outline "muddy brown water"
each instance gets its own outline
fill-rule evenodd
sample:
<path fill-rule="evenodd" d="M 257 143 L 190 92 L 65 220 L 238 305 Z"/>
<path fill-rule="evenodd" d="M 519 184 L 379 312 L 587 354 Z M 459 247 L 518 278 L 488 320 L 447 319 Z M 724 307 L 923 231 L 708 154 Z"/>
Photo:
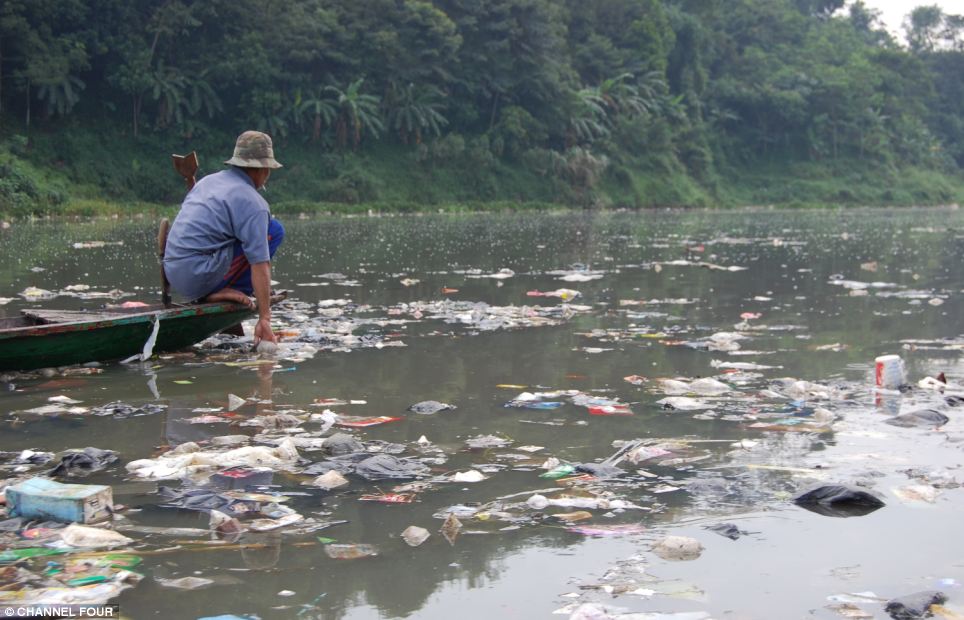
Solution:
<path fill-rule="evenodd" d="M 314 343 L 314 357 L 279 361 L 271 374 L 221 362 L 251 359 L 243 350 L 205 348 L 189 357 L 165 356 L 145 365 L 106 364 L 101 374 L 77 377 L 9 377 L 0 398 L 0 450 L 59 450 L 92 446 L 120 451 L 122 462 L 84 481 L 112 484 L 128 525 L 206 528 L 206 515 L 162 507 L 154 483 L 131 479 L 123 464 L 158 454 L 156 447 L 257 430 L 232 424 L 187 424 L 195 409 L 224 407 L 228 393 L 271 400 L 274 408 L 322 411 L 309 405 L 322 397 L 366 402 L 331 408 L 347 415 L 404 417 L 401 421 L 353 432 L 360 438 L 405 443 L 411 456 L 421 435 L 445 451 L 447 462 L 432 466 L 438 475 L 495 463 L 483 482 L 438 484 L 411 504 L 387 505 L 359 501 L 360 494 L 391 490 L 396 482 L 352 479 L 348 489 L 326 493 L 303 486 L 306 476 L 277 475 L 275 491 L 297 492 L 288 503 L 306 517 L 349 522 L 298 536 L 279 531 L 247 538 L 259 548 L 164 551 L 182 539 L 161 534 L 130 534 L 144 553 L 143 580 L 117 598 L 126 617 L 196 618 L 230 613 L 268 618 L 565 618 L 580 604 L 606 605 L 610 614 L 703 612 L 713 618 L 841 618 L 830 606 L 847 601 L 874 617 L 886 617 L 880 600 L 932 588 L 946 593 L 951 609 L 964 609 L 964 537 L 960 535 L 964 474 L 964 408 L 946 410 L 952 421 L 941 429 L 897 428 L 883 422 L 895 412 L 942 404 L 939 393 L 921 390 L 879 401 L 873 390 L 873 358 L 889 352 L 904 357 L 910 382 L 944 371 L 951 384 L 962 385 L 964 217 L 957 209 L 862 210 L 448 215 L 372 218 L 283 218 L 288 234 L 273 267 L 280 287 L 292 289 L 293 306 L 276 314 L 297 342 L 317 327 L 319 301 L 343 299 L 372 322 L 355 329 L 363 344 Z M 99 293 L 117 289 L 145 302 L 157 297 L 152 223 L 144 218 L 71 222 L 16 223 L 0 233 L 0 294 L 2 315 L 28 307 L 98 308 L 105 300 L 64 296 L 37 302 L 18 295 L 30 286 L 57 292 L 80 283 Z M 589 484 L 647 509 L 623 511 L 594 510 L 589 526 L 643 525 L 644 531 L 587 535 L 520 509 L 520 524 L 489 517 L 464 519 L 462 534 L 450 545 L 439 532 L 446 508 L 514 495 L 523 503 L 534 490 L 565 487 L 540 477 L 539 463 L 551 456 L 574 462 L 599 462 L 615 452 L 614 440 L 688 439 L 677 463 L 656 459 L 625 467 L 629 481 Z M 498 306 L 560 306 L 559 298 L 527 296 L 527 292 L 577 289 L 582 310 L 559 324 L 483 330 L 462 307 L 446 320 L 412 314 L 413 302 L 472 301 Z M 861 483 L 884 498 L 887 506 L 863 517 L 833 518 L 806 511 L 788 501 L 794 493 L 820 480 Z M 577 390 L 631 404 L 633 416 L 596 416 L 568 401 L 553 411 L 502 407 L 522 391 Z M 709 412 L 663 409 L 657 379 L 709 377 L 734 385 L 735 393 L 711 401 Z M 167 404 L 165 413 L 120 419 L 79 415 L 40 416 L 22 413 L 62 394 L 93 407 L 114 401 Z M 542 446 L 530 463 L 507 460 L 519 450 L 465 451 L 464 439 L 489 433 L 512 439 L 514 446 Z M 693 561 L 666 561 L 649 548 L 667 534 L 695 537 L 705 548 Z M 777 397 L 763 393 L 785 376 L 829 386 L 834 398 Z M 378 547 L 377 557 L 337 561 L 326 556 L 318 536 Z M 917 483 L 905 471 L 921 470 L 939 483 L 935 502 L 901 498 L 893 490 Z M 838 416 L 829 430 L 800 431 L 785 421 L 823 407 Z M 216 581 L 201 591 L 162 588 L 153 580 L 194 575 Z M 743 334 L 737 351 L 704 350 L 710 336 L 722 332 Z M 420 548 L 407 547 L 399 535 L 409 524 L 424 527 L 433 534 Z M 424 399 L 454 404 L 458 409 L 420 416 L 405 409 Z M 727 521 L 750 533 L 733 542 L 704 528 Z M 735 363 L 774 367 L 733 374 L 724 365 Z M 784 420 L 779 431 L 752 426 L 761 421 Z M 602 276 L 585 282 L 561 280 L 567 274 Z M 632 374 L 650 379 L 637 387 L 622 379 Z M 101 247 L 73 247 L 90 240 L 112 242 Z M 308 461 L 323 460 L 319 452 L 301 452 Z M 513 276 L 489 278 L 503 268 Z"/>

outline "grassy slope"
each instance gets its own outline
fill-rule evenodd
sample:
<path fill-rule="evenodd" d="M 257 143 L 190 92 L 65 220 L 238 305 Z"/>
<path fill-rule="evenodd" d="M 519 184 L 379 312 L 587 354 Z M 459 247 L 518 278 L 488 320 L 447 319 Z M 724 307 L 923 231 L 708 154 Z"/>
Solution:
<path fill-rule="evenodd" d="M 727 187 L 728 201 L 736 204 L 751 205 L 772 204 L 786 206 L 857 205 L 878 206 L 904 206 L 959 203 L 964 201 L 964 173 L 959 172 L 955 174 L 909 167 L 901 169 L 852 160 L 844 160 L 835 162 L 792 164 L 782 163 L 734 171 Z"/>
<path fill-rule="evenodd" d="M 486 150 L 463 145 L 441 153 L 425 147 L 385 145 L 355 153 L 338 153 L 322 146 L 293 140 L 277 144 L 277 155 L 287 166 L 270 180 L 267 197 L 277 211 L 325 210 L 337 212 L 510 209 L 564 206 L 574 197 L 562 179 L 533 171 L 520 164 L 494 158 Z M 32 131 L 29 143 L 14 132 L 0 140 L 0 214 L 16 217 L 42 213 L 97 214 L 131 210 L 165 211 L 178 202 L 183 186 L 169 164 L 169 153 L 198 149 L 202 174 L 221 169 L 220 159 L 228 155 L 230 139 L 219 135 L 195 140 L 163 139 L 152 133 L 137 140 L 111 130 L 72 127 L 55 134 Z M 964 173 L 952 174 L 926 170 L 885 168 L 850 160 L 827 163 L 773 163 L 729 170 L 702 184 L 689 175 L 678 162 L 631 161 L 610 168 L 592 193 L 593 204 L 618 207 L 778 205 L 783 206 L 873 205 L 914 205 L 964 202 Z"/>

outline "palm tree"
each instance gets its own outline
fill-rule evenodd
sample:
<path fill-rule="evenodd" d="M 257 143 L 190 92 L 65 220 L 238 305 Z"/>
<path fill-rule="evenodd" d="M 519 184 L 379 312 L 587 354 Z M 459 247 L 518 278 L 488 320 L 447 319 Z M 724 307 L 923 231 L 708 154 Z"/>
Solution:
<path fill-rule="evenodd" d="M 437 136 L 441 135 L 441 128 L 449 123 L 440 111 L 445 106 L 439 100 L 445 96 L 439 89 L 433 86 L 418 88 L 410 82 L 408 85 L 396 93 L 392 100 L 389 113 L 391 126 L 398 132 L 403 143 L 408 144 L 410 135 L 414 135 L 415 144 L 421 144 L 423 131 Z"/>
<path fill-rule="evenodd" d="M 668 96 L 665 79 L 659 72 L 650 71 L 637 80 L 631 72 L 626 72 L 605 80 L 598 86 L 584 88 L 576 92 L 572 103 L 567 140 L 569 146 L 580 143 L 590 143 L 600 138 L 608 136 L 614 119 L 621 115 L 631 116 L 658 113 L 668 114 L 682 100 L 671 101 Z"/>
<path fill-rule="evenodd" d="M 312 119 L 312 141 L 317 142 L 320 138 L 323 125 L 330 125 L 337 115 L 336 102 L 324 95 L 327 89 L 316 88 L 305 98 L 301 100 L 300 93 L 296 99 L 295 110 L 299 121 L 302 114 L 310 114 Z"/>
<path fill-rule="evenodd" d="M 200 130 L 206 126 L 198 118 L 203 112 L 210 119 L 223 110 L 222 102 L 212 86 L 205 78 L 205 72 L 195 78 L 187 78 L 187 87 L 183 107 L 187 114 L 183 115 L 179 109 L 175 117 L 178 129 L 185 138 L 190 139 Z"/>
<path fill-rule="evenodd" d="M 609 135 L 609 121 L 606 109 L 606 102 L 596 87 L 588 87 L 575 92 L 571 106 L 572 110 L 569 120 L 569 128 L 567 132 L 567 141 L 569 146 L 579 143 L 590 143 L 598 139 Z"/>
<path fill-rule="evenodd" d="M 655 92 L 650 84 L 645 82 L 641 88 L 629 82 L 634 78 L 632 73 L 625 72 L 615 77 L 604 80 L 598 88 L 598 94 L 610 114 L 640 114 L 651 111 L 655 103 Z"/>
<path fill-rule="evenodd" d="M 65 75 L 53 80 L 40 82 L 37 89 L 37 95 L 39 99 L 46 102 L 47 113 L 62 116 L 66 115 L 79 100 L 79 92 L 85 88 L 85 82 L 74 76 Z"/>
<path fill-rule="evenodd" d="M 174 122 L 182 122 L 185 112 L 190 112 L 190 100 L 184 95 L 188 85 L 186 77 L 175 68 L 165 66 L 163 62 L 159 62 L 155 70 L 150 73 L 149 77 L 150 83 L 149 88 L 152 99 L 158 102 L 157 127 L 164 127 Z"/>
<path fill-rule="evenodd" d="M 140 123 L 141 113 L 145 96 L 151 86 L 152 81 L 149 67 L 150 59 L 145 49 L 126 53 L 120 51 L 124 57 L 123 62 L 109 79 L 112 83 L 116 85 L 131 98 L 131 122 L 134 138 L 138 137 L 140 133 Z"/>
<path fill-rule="evenodd" d="M 297 121 L 297 106 L 294 100 L 289 99 L 286 95 L 278 92 L 256 91 L 244 102 L 244 106 L 251 110 L 248 120 L 252 127 L 258 130 L 263 131 L 276 138 L 285 138 L 288 134 L 291 120 Z"/>
<path fill-rule="evenodd" d="M 215 90 L 205 78 L 206 73 L 202 73 L 201 75 L 189 80 L 189 85 L 190 93 L 188 98 L 191 114 L 195 115 L 199 113 L 203 110 L 207 113 L 208 118 L 212 118 L 223 109 L 222 103 Z"/>
<path fill-rule="evenodd" d="M 360 89 L 364 82 L 364 77 L 350 83 L 344 91 L 335 86 L 327 86 L 324 90 L 333 94 L 336 98 L 337 120 L 335 125 L 337 142 L 343 149 L 351 138 L 353 149 L 357 150 L 361 140 L 362 132 L 366 131 L 376 138 L 385 127 L 379 115 L 378 107 L 380 100 L 377 96 L 361 93 Z"/>
<path fill-rule="evenodd" d="M 287 136 L 289 123 L 286 118 L 285 110 L 279 109 L 264 109 L 255 115 L 254 126 L 274 137 L 278 137 L 283 138 Z"/>

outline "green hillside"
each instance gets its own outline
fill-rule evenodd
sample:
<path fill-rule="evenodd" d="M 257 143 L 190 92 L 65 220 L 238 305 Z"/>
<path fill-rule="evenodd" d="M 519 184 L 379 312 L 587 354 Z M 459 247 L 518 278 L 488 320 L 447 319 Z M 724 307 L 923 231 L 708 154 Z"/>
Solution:
<path fill-rule="evenodd" d="M 284 169 L 271 178 L 267 198 L 278 210 L 402 210 L 450 208 L 729 206 L 736 205 L 913 205 L 957 202 L 964 198 L 964 18 L 924 5 L 907 17 L 906 43 L 895 41 L 865 4 L 830 0 L 371 0 L 228 1 L 8 0 L 0 6 L 0 213 L 8 215 L 113 211 L 132 205 L 176 205 L 183 188 L 168 162 L 169 153 L 198 150 L 205 173 L 219 169 L 239 132 L 251 128 L 271 133 Z"/>

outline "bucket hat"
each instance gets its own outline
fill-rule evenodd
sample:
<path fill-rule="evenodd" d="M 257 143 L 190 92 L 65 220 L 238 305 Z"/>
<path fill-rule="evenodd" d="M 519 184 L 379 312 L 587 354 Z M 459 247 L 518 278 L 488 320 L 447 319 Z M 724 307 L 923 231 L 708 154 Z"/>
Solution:
<path fill-rule="evenodd" d="M 244 131 L 237 139 L 233 155 L 225 164 L 242 167 L 278 169 L 283 166 L 274 159 L 273 146 L 271 138 L 268 134 L 256 131 Z"/>

